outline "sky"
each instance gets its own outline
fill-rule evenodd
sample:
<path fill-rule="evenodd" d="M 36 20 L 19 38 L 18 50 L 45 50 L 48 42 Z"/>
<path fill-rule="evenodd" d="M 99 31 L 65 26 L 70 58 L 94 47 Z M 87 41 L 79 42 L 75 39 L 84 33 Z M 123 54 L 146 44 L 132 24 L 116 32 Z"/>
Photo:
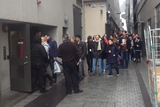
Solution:
<path fill-rule="evenodd" d="M 119 0 L 120 7 L 121 13 L 121 14 L 125 14 L 125 0 Z M 124 28 L 123 26 L 124 30 L 127 30 L 126 24 L 126 20 L 121 17 L 120 18 L 124 24 Z"/>

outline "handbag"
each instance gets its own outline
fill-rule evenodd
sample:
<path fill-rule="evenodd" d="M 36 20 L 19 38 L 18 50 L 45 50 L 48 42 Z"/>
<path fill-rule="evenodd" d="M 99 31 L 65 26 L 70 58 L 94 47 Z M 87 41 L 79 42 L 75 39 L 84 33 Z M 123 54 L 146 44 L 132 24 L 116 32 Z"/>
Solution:
<path fill-rule="evenodd" d="M 121 59 L 121 57 L 118 53 L 117 57 L 117 61 L 120 61 Z"/>
<path fill-rule="evenodd" d="M 54 65 L 54 73 L 60 73 L 61 71 L 61 70 L 57 62 L 55 60 Z"/>

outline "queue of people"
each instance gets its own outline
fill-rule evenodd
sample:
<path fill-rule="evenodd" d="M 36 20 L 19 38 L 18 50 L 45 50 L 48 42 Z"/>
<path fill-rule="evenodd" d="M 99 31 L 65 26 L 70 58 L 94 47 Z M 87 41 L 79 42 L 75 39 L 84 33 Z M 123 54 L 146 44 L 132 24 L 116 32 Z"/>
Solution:
<path fill-rule="evenodd" d="M 45 35 L 41 37 L 40 35 L 34 37 L 33 42 L 31 46 L 31 56 L 32 78 L 32 82 L 33 88 L 37 82 L 38 80 L 39 88 L 40 92 L 42 93 L 46 92 L 45 86 L 46 78 L 50 79 L 50 84 L 52 87 L 53 83 L 57 83 L 57 75 L 54 71 L 54 63 L 57 59 L 57 57 L 61 58 L 62 60 L 63 67 L 63 71 L 65 78 L 65 83 L 67 91 L 66 90 L 67 94 L 72 94 L 72 90 L 76 93 L 80 93 L 84 91 L 79 88 L 79 82 L 85 77 L 84 62 L 85 58 L 87 59 L 88 69 L 89 73 L 90 71 L 90 76 L 92 76 L 96 75 L 96 68 L 98 64 L 98 75 L 101 76 L 102 72 L 106 73 L 107 64 L 108 66 L 109 72 L 108 77 L 112 77 L 113 75 L 112 70 L 112 66 L 114 66 L 116 71 L 116 76 L 120 76 L 119 70 L 119 66 L 121 66 L 121 69 L 126 69 L 127 71 L 128 67 L 129 61 L 136 61 L 137 63 L 141 61 L 140 54 L 142 50 L 142 41 L 139 36 L 140 35 L 136 34 L 130 35 L 126 34 L 126 31 L 121 31 L 119 36 L 116 32 L 114 34 L 109 36 L 109 39 L 105 33 L 101 39 L 101 35 L 89 36 L 88 35 L 87 41 L 85 42 L 84 43 L 80 35 L 76 35 L 75 37 L 75 41 L 67 34 L 62 35 L 62 39 L 63 43 L 57 48 L 57 42 L 51 38 L 49 34 L 45 34 Z M 47 72 L 47 68 L 49 64 L 52 72 L 52 76 L 50 76 Z"/>

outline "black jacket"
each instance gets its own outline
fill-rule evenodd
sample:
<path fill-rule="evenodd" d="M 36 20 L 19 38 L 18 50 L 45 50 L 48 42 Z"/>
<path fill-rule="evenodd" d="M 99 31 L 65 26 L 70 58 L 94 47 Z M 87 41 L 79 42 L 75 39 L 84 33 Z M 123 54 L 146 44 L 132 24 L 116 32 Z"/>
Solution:
<path fill-rule="evenodd" d="M 85 43 L 81 41 L 78 45 L 78 42 L 75 43 L 77 47 L 79 54 L 79 58 L 85 59 L 86 53 L 87 53 L 86 48 L 86 44 Z"/>
<path fill-rule="evenodd" d="M 98 42 L 95 42 L 94 40 L 92 48 L 93 58 L 102 58 L 102 54 L 104 50 L 104 44 L 102 40 L 101 41 L 101 50 L 97 50 L 98 46 Z"/>
<path fill-rule="evenodd" d="M 135 39 L 134 45 L 134 49 L 137 51 L 142 51 L 142 41 L 139 39 L 137 42 Z M 139 47 L 136 46 L 139 45 Z"/>
<path fill-rule="evenodd" d="M 40 37 L 36 37 L 34 40 L 34 41 L 31 47 L 31 65 L 42 66 L 46 66 L 44 65 L 49 62 L 48 61 L 47 53 L 45 49 L 41 44 L 41 38 Z"/>
<path fill-rule="evenodd" d="M 107 62 L 110 63 L 117 63 L 117 56 L 120 51 L 117 45 L 113 44 L 112 45 L 108 45 L 108 46 L 105 51 L 107 54 Z M 111 52 L 112 53 L 109 53 L 109 49 Z M 116 54 L 115 55 L 115 56 L 112 55 Z"/>
<path fill-rule="evenodd" d="M 65 42 L 61 44 L 58 49 L 57 54 L 58 57 L 62 58 L 62 61 L 65 62 L 78 62 L 79 60 L 78 50 L 75 44 L 71 42 Z"/>
<path fill-rule="evenodd" d="M 107 59 L 107 52 L 106 54 L 105 50 L 108 46 L 107 43 L 104 42 L 104 49 L 102 53 L 102 59 Z"/>

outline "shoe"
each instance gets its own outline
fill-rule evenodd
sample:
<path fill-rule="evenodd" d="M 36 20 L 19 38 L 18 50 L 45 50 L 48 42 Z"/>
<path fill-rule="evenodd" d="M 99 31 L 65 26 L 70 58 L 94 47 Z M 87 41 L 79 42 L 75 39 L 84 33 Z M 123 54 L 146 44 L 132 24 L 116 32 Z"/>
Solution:
<path fill-rule="evenodd" d="M 40 93 L 44 93 L 49 91 L 47 90 L 43 90 L 45 91 L 40 91 Z"/>
<path fill-rule="evenodd" d="M 91 72 L 90 76 L 94 76 L 96 74 L 92 73 Z"/>
<path fill-rule="evenodd" d="M 82 93 L 84 91 L 79 89 L 77 89 L 79 90 L 74 92 L 75 94 L 78 93 Z"/>
<path fill-rule="evenodd" d="M 99 73 L 99 77 L 100 76 L 103 74 Z"/>
<path fill-rule="evenodd" d="M 71 92 L 67 92 L 65 93 L 71 95 L 73 93 Z"/>
<path fill-rule="evenodd" d="M 117 77 L 121 75 L 119 74 L 117 74 Z"/>
<path fill-rule="evenodd" d="M 109 77 L 113 77 L 114 76 L 110 74 L 106 75 Z"/>
<path fill-rule="evenodd" d="M 53 84 L 53 80 L 50 82 L 50 86 L 54 85 Z"/>
<path fill-rule="evenodd" d="M 124 70 L 124 68 L 120 68 L 119 70 Z"/>
<path fill-rule="evenodd" d="M 103 73 L 105 73 L 105 70 L 103 70 Z"/>

